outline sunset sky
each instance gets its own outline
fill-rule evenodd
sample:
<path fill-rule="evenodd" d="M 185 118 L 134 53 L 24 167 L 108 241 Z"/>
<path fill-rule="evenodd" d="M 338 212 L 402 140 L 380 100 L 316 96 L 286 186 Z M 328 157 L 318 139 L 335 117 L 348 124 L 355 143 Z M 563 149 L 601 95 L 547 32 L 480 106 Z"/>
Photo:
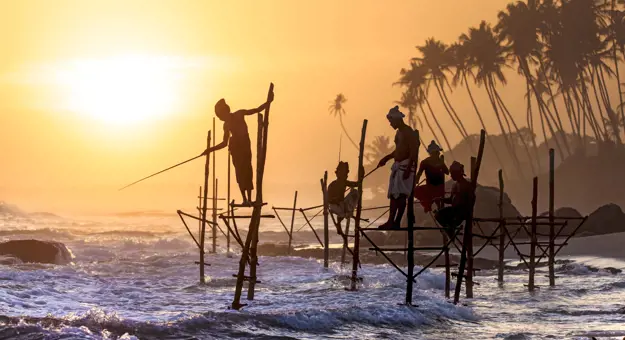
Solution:
<path fill-rule="evenodd" d="M 234 109 L 255 107 L 265 100 L 269 82 L 275 82 L 275 101 L 272 105 L 265 184 L 267 200 L 276 206 L 290 204 L 292 192 L 299 189 L 303 205 L 320 203 L 319 179 L 327 168 L 332 173 L 336 164 L 341 130 L 337 119 L 327 113 L 329 103 L 339 91 L 347 96 L 345 123 L 352 138 L 358 139 L 363 118 L 369 119 L 368 137 L 393 133 L 384 116 L 401 94 L 401 89 L 391 85 L 416 53 L 415 46 L 432 36 L 449 43 L 484 19 L 492 23 L 508 1 L 487 0 L 337 1 L 223 1 L 141 0 L 37 1 L 3 1 L 0 7 L 0 140 L 2 148 L 0 167 L 0 199 L 32 211 L 41 210 L 68 213 L 92 213 L 154 209 L 171 210 L 193 207 L 204 169 L 201 159 L 120 192 L 119 188 L 139 178 L 201 153 L 214 116 L 213 104 L 223 96 Z M 509 106 L 524 115 L 523 93 L 513 89 L 526 86 L 510 69 L 510 85 L 500 91 Z M 470 115 L 465 124 L 472 133 L 479 129 L 464 92 L 457 90 L 452 99 L 460 115 Z M 343 158 L 355 164 L 357 153 L 343 137 Z M 461 138 L 444 113 L 439 112 L 454 144 Z M 225 183 L 226 150 L 218 154 L 220 183 Z M 256 130 L 256 117 L 246 119 L 251 131 Z M 478 95 L 480 104 L 488 105 L 483 90 Z M 222 139 L 221 123 L 217 121 L 217 138 Z M 439 101 L 433 100 L 434 108 L 442 109 Z M 240 198 L 233 180 L 233 195 Z"/>

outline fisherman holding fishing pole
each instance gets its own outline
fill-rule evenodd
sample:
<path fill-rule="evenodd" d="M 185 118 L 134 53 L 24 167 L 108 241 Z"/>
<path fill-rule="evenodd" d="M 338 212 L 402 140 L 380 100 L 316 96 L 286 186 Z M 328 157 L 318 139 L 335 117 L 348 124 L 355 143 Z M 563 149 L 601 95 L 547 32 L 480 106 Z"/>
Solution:
<path fill-rule="evenodd" d="M 253 109 L 243 109 L 232 112 L 229 106 L 224 99 L 220 99 L 215 105 L 215 114 L 220 120 L 224 122 L 223 129 L 224 130 L 222 142 L 210 148 L 206 149 L 202 155 L 206 155 L 210 153 L 224 148 L 228 146 L 231 154 L 232 160 L 235 170 L 236 178 L 242 195 L 243 205 L 251 205 L 252 200 L 251 191 L 254 189 L 253 180 L 252 155 L 250 139 L 247 125 L 245 121 L 245 116 L 256 114 L 264 110 L 273 100 L 273 92 L 270 92 L 267 101 L 258 107 Z"/>
<path fill-rule="evenodd" d="M 395 105 L 386 116 L 390 124 L 396 131 L 395 140 L 395 150 L 391 153 L 383 158 L 379 161 L 378 168 L 384 166 L 389 160 L 394 159 L 394 163 L 391 169 L 388 192 L 388 197 L 390 200 L 390 208 L 388 221 L 377 228 L 382 229 L 396 229 L 400 228 L 401 220 L 405 210 L 408 196 L 411 194 L 414 188 L 414 182 L 415 170 L 417 162 L 417 137 L 414 130 L 403 121 L 405 115 L 399 111 L 399 107 Z"/>
<path fill-rule="evenodd" d="M 272 90 L 268 95 L 267 101 L 258 107 L 253 109 L 243 109 L 232 112 L 229 106 L 224 99 L 220 99 L 215 105 L 215 113 L 218 118 L 224 122 L 223 130 L 224 130 L 222 142 L 214 146 L 207 149 L 201 154 L 192 158 L 165 169 L 134 182 L 120 189 L 122 190 L 140 182 L 209 154 L 212 152 L 222 149 L 228 146 L 230 151 L 237 181 L 239 185 L 243 201 L 242 205 L 251 206 L 252 202 L 251 192 L 254 188 L 253 183 L 253 176 L 251 144 L 247 125 L 245 121 L 245 116 L 256 114 L 266 109 L 274 99 L 274 94 Z"/>

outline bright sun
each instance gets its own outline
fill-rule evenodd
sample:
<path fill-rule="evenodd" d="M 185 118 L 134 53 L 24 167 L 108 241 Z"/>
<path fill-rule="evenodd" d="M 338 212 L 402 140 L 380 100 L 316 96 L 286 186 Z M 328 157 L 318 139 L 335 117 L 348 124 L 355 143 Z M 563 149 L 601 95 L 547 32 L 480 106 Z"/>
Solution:
<path fill-rule="evenodd" d="M 122 56 L 102 59 L 75 61 L 57 73 L 58 79 L 66 89 L 67 95 L 66 108 L 71 111 L 86 115 L 104 122 L 116 124 L 128 124 L 162 117 L 176 109 L 179 105 L 178 66 L 175 59 L 160 57 L 138 56 Z"/>

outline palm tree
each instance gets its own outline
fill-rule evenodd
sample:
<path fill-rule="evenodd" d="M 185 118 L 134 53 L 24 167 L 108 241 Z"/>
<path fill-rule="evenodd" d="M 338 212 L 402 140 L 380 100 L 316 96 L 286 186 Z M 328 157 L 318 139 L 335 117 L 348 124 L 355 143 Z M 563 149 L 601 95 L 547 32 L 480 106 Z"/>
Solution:
<path fill-rule="evenodd" d="M 358 150 L 359 148 L 349 135 L 343 123 L 342 117 L 347 114 L 343 106 L 347 100 L 345 96 L 341 93 L 339 93 L 332 102 L 328 109 L 330 114 L 334 114 L 335 118 L 337 115 L 339 118 L 340 124 L 343 131 L 353 146 Z"/>
<path fill-rule="evenodd" d="M 483 85 L 488 96 L 492 106 L 507 147 L 514 161 L 520 177 L 523 179 L 524 177 L 516 151 L 502 122 L 502 117 L 514 122 L 511 116 L 506 117 L 507 111 L 496 89 L 496 81 L 499 80 L 502 84 L 506 84 L 506 79 L 503 73 L 502 68 L 506 66 L 505 48 L 500 43 L 498 39 L 494 34 L 490 26 L 485 21 L 481 21 L 479 28 L 470 28 L 468 34 L 462 34 L 460 37 L 460 42 L 467 47 L 468 61 L 471 70 L 475 69 L 475 80 L 478 85 Z M 529 156 L 531 159 L 531 154 L 527 145 L 524 145 Z"/>
<path fill-rule="evenodd" d="M 525 77 L 527 86 L 530 88 L 536 98 L 537 103 L 541 117 L 541 122 L 546 122 L 552 136 L 557 136 L 552 125 L 558 125 L 549 108 L 544 101 L 537 89 L 529 65 L 536 58 L 540 58 L 541 46 L 539 39 L 540 19 L 539 2 L 536 0 L 530 0 L 526 3 L 522 2 L 507 4 L 506 11 L 501 11 L 498 15 L 498 22 L 495 29 L 502 41 L 507 41 L 508 53 L 508 57 L 518 63 L 521 74 Z M 531 122 L 531 95 L 527 97 L 529 117 L 528 124 Z M 563 158 L 563 151 L 558 143 L 558 148 L 561 158 Z M 536 151 L 538 150 L 535 139 L 532 142 Z M 540 159 L 539 155 L 536 155 L 536 160 Z"/>
<path fill-rule="evenodd" d="M 393 84 L 407 87 L 409 93 L 414 96 L 417 104 L 423 113 L 423 117 L 435 140 L 441 145 L 435 131 L 429 121 L 428 116 L 423 106 L 424 102 L 426 104 L 432 117 L 448 148 L 451 152 L 451 145 L 444 130 L 442 128 L 438 120 L 431 107 L 424 90 L 423 89 L 427 81 L 427 72 L 426 68 L 412 61 L 410 69 L 400 69 L 400 79 Z"/>
<path fill-rule="evenodd" d="M 483 129 L 488 132 L 484 120 L 480 112 L 476 103 L 467 78 L 467 75 L 474 77 L 468 65 L 468 55 L 466 46 L 459 43 L 455 43 L 450 46 L 449 51 L 453 54 L 452 65 L 456 71 L 452 79 L 452 86 L 464 85 L 470 98 L 472 105 L 481 124 Z M 488 134 L 487 135 L 487 141 L 493 152 L 499 164 L 505 175 L 508 175 L 504 164 L 502 161 Z"/>
<path fill-rule="evenodd" d="M 417 130 L 420 120 L 418 116 L 416 116 L 416 111 L 418 103 L 417 100 L 417 96 L 413 89 L 410 88 L 405 91 L 402 94 L 401 100 L 394 102 L 404 108 L 408 110 L 408 118 L 409 124 L 413 129 Z M 419 133 L 419 137 L 421 145 L 425 145 L 423 141 L 422 137 Z M 432 130 L 431 126 L 428 127 Z M 428 123 L 429 126 L 429 120 Z"/>
<path fill-rule="evenodd" d="M 450 102 L 445 90 L 445 85 L 448 84 L 446 73 L 449 71 L 451 55 L 446 45 L 440 41 L 431 38 L 426 40 L 424 46 L 417 46 L 418 51 L 421 53 L 421 57 L 412 58 L 421 66 L 426 70 L 430 80 L 425 83 L 424 91 L 427 95 L 429 85 L 433 83 L 446 111 L 463 138 L 467 138 L 468 134 L 463 124 Z"/>

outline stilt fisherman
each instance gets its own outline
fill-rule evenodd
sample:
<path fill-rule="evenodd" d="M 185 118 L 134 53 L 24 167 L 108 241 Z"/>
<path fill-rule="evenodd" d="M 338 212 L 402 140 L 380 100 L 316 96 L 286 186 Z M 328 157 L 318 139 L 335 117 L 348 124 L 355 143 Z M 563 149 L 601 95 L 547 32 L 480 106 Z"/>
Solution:
<path fill-rule="evenodd" d="M 415 131 L 402 120 L 406 116 L 399 111 L 399 107 L 395 105 L 386 116 L 392 128 L 396 130 L 396 134 L 394 139 L 395 149 L 392 153 L 382 158 L 379 162 L 378 167 L 384 166 L 389 160 L 393 159 L 394 163 L 391 169 L 388 192 L 388 197 L 390 201 L 390 208 L 388 221 L 379 227 L 379 229 L 387 229 L 400 228 L 401 220 L 405 210 L 407 199 L 414 189 L 415 170 L 417 161 L 417 137 Z"/>
<path fill-rule="evenodd" d="M 243 205 L 251 205 L 252 199 L 251 192 L 254 188 L 253 183 L 252 153 L 251 148 L 251 144 L 247 125 L 245 121 L 245 116 L 256 114 L 264 110 L 273 100 L 273 91 L 269 95 L 267 102 L 254 109 L 242 109 L 231 113 L 231 109 L 224 99 L 220 99 L 215 105 L 215 114 L 220 120 L 224 122 L 223 129 L 223 141 L 217 145 L 206 150 L 203 155 L 222 149 L 228 145 L 231 155 L 233 164 L 235 169 L 236 179 L 240 189 L 243 201 Z"/>

